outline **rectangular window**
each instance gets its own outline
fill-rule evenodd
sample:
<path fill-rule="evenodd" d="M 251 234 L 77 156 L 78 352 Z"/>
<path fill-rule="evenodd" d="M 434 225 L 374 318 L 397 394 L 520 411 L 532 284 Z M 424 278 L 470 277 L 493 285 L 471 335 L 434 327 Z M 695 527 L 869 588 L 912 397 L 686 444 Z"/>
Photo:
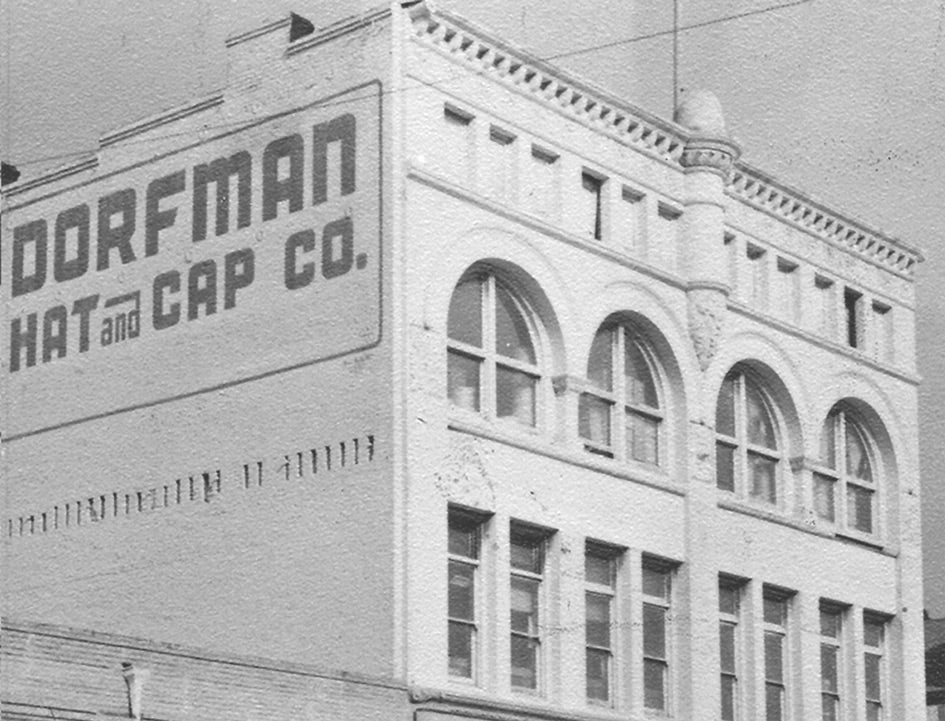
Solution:
<path fill-rule="evenodd" d="M 544 570 L 546 535 L 539 530 L 519 524 L 512 524 L 510 535 L 510 564 L 511 570 L 510 627 L 511 685 L 513 689 L 539 690 L 540 686 L 541 664 L 541 594 Z"/>
<path fill-rule="evenodd" d="M 787 650 L 788 598 L 784 593 L 765 587 L 763 598 L 763 612 L 765 675 L 765 721 L 783 721 L 787 716 L 787 676 L 786 672 Z"/>
<path fill-rule="evenodd" d="M 582 190 L 580 204 L 580 223 L 581 233 L 597 240 L 601 240 L 603 236 L 602 220 L 603 204 L 603 191 L 605 179 L 587 171 L 583 171 L 581 176 Z"/>
<path fill-rule="evenodd" d="M 842 627 L 842 609 L 832 605 L 822 604 L 820 610 L 820 621 L 821 689 L 822 721 L 840 721 L 842 697 L 841 670 L 843 668 L 841 635 Z"/>
<path fill-rule="evenodd" d="M 490 195 L 501 202 L 512 204 L 514 193 L 515 150 L 514 141 L 516 136 L 508 131 L 492 124 L 489 134 L 489 141 L 483 155 L 484 166 L 482 179 L 486 184 Z"/>
<path fill-rule="evenodd" d="M 472 134 L 474 114 L 448 103 L 443 106 L 443 123 L 439 131 L 430 138 L 431 146 L 428 156 L 430 164 L 441 173 L 456 180 L 470 181 L 474 139 Z"/>
<path fill-rule="evenodd" d="M 850 347 L 857 348 L 862 346 L 862 340 L 861 335 L 862 331 L 861 314 L 861 304 L 862 294 L 848 287 L 844 291 L 845 320 L 846 326 L 846 342 Z"/>
<path fill-rule="evenodd" d="M 617 551 L 611 548 L 588 543 L 585 552 L 585 595 L 586 695 L 590 702 L 613 705 L 614 654 L 614 640 L 613 636 L 616 588 L 616 565 Z"/>
<path fill-rule="evenodd" d="M 885 633 L 885 622 L 872 616 L 864 615 L 863 626 L 864 662 L 866 713 L 866 721 L 881 721 L 885 719 L 884 708 L 885 672 L 884 663 Z"/>
<path fill-rule="evenodd" d="M 483 517 L 463 509 L 450 508 L 448 518 L 448 669 L 451 676 L 475 680 L 477 674 L 478 622 L 478 580 Z"/>
<path fill-rule="evenodd" d="M 720 667 L 721 701 L 721 721 L 736 721 L 739 717 L 740 702 L 739 687 L 739 630 L 741 590 L 742 582 L 726 577 L 719 577 L 719 609 Z"/>
<path fill-rule="evenodd" d="M 647 709 L 667 711 L 670 682 L 670 642 L 668 630 L 668 619 L 671 606 L 671 585 L 672 569 L 665 562 L 644 557 L 642 570 L 643 592 L 643 655 L 644 705 Z"/>
<path fill-rule="evenodd" d="M 756 310 L 767 310 L 767 283 L 766 250 L 749 242 L 746 246 L 746 256 L 749 261 L 749 273 L 750 291 L 748 299 Z"/>
<path fill-rule="evenodd" d="M 738 246 L 735 234 L 726 231 L 723 236 L 723 243 L 726 254 L 728 270 L 728 278 L 733 296 L 738 296 L 740 291 L 738 279 L 738 252 L 737 248 Z"/>
<path fill-rule="evenodd" d="M 648 257 L 655 264 L 667 270 L 675 271 L 677 267 L 677 256 L 679 244 L 679 234 L 681 225 L 682 211 L 672 205 L 661 201 L 657 203 L 657 211 L 652 241 L 648 249 Z"/>
<path fill-rule="evenodd" d="M 876 360 L 890 362 L 892 358 L 894 348 L 892 334 L 893 329 L 891 307 L 878 301 L 873 301 L 872 306 L 871 333 L 873 341 L 873 355 Z"/>
<path fill-rule="evenodd" d="M 645 255 L 645 234 L 643 230 L 643 220 L 645 216 L 645 194 L 627 186 L 622 186 L 621 191 L 620 201 L 617 205 L 614 220 L 614 235 L 618 243 L 628 250 L 642 256 Z"/>
<path fill-rule="evenodd" d="M 533 144 L 531 148 L 531 160 L 528 164 L 528 169 L 523 180 L 523 198 L 526 211 L 531 213 L 548 222 L 552 222 L 558 218 L 558 180 L 559 156 L 554 152 Z"/>
<path fill-rule="evenodd" d="M 778 294 L 779 314 L 785 321 L 796 322 L 799 308 L 798 264 L 785 258 L 778 257 L 776 262 L 778 286 Z"/>
<path fill-rule="evenodd" d="M 815 288 L 819 297 L 819 318 L 817 326 L 820 333 L 831 340 L 836 338 L 836 324 L 837 305 L 835 298 L 835 285 L 833 281 L 820 275 L 815 275 Z"/>

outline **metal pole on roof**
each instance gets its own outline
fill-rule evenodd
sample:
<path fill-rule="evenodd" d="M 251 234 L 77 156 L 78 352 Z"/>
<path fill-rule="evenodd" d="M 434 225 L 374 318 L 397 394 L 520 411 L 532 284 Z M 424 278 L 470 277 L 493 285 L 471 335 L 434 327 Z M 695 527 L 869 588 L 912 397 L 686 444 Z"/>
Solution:
<path fill-rule="evenodd" d="M 673 84 L 673 104 L 671 116 L 675 113 L 675 110 L 678 105 L 678 62 L 679 40 L 679 0 L 674 0 L 673 5 L 673 76 L 672 80 Z"/>

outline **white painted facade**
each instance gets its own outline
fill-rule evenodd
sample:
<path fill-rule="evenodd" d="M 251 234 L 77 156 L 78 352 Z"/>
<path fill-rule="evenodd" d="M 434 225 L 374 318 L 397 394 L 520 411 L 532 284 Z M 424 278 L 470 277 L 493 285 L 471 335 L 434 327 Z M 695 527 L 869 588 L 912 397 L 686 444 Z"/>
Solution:
<path fill-rule="evenodd" d="M 321 329 L 300 331 L 287 364 L 258 378 L 242 367 L 169 401 L 108 402 L 95 418 L 69 417 L 27 427 L 9 416 L 3 570 L 22 590 L 5 592 L 6 614 L 390 676 L 408 682 L 417 717 L 537 718 L 826 719 L 921 718 L 924 702 L 913 272 L 918 252 L 789 188 L 740 160 L 713 97 L 696 94 L 671 121 L 655 117 L 422 2 L 380 11 L 286 42 L 286 21 L 234 39 L 231 82 L 220 98 L 110 136 L 94 164 L 12 189 L 5 197 L 5 232 L 33 220 L 28 207 L 59 191 L 97 203 L 103 189 L 138 182 L 131 166 L 179 149 L 181 132 L 206 142 L 183 155 L 189 168 L 241 149 L 253 136 L 240 124 L 304 107 L 299 122 L 259 136 L 259 147 L 298 126 L 305 145 L 305 209 L 277 201 L 275 219 L 260 218 L 264 181 L 254 179 L 251 223 L 213 241 L 217 251 L 263 247 L 329 217 L 311 208 L 309 125 L 330 122 L 369 95 L 381 112 L 358 117 L 358 129 L 377 121 L 377 151 L 358 134 L 357 183 L 375 167 L 381 200 L 329 192 L 333 218 L 355 217 L 355 252 L 369 248 L 364 272 L 378 271 L 379 335 L 370 349 L 342 343 L 334 356 L 307 362 Z M 256 270 L 254 316 L 302 318 L 311 295 L 290 306 L 279 263 L 308 259 L 311 247 L 297 245 Z M 240 322 L 198 308 L 195 329 L 220 339 L 228 363 L 239 357 Z M 126 374 L 116 354 L 95 349 L 60 359 L 69 373 Z M 3 374 L 17 404 L 57 367 L 39 348 L 36 365 Z M 326 300 L 340 327 L 363 323 L 367 290 L 353 286 Z M 80 526 L 50 516 L 105 494 L 109 512 Z M 146 275 L 146 257 L 122 276 L 107 270 L 78 282 L 122 288 Z M 180 237 L 179 267 L 188 267 L 206 247 Z M 168 349 L 143 331 L 122 360 L 142 364 L 144 342 Z M 180 502 L 174 481 L 191 475 L 199 488 Z M 264 345 L 249 354 L 274 361 L 286 351 Z M 30 309 L 15 299 L 3 326 Z M 51 200 L 47 224 L 70 202 Z M 378 225 L 360 235 L 366 207 Z M 145 481 L 120 481 L 130 464 Z M 833 462 L 824 443 L 825 427 L 834 435 Z M 183 202 L 177 226 L 193 224 Z M 226 142 L 212 128 L 237 127 Z M 94 191 L 70 190 L 86 178 Z"/>

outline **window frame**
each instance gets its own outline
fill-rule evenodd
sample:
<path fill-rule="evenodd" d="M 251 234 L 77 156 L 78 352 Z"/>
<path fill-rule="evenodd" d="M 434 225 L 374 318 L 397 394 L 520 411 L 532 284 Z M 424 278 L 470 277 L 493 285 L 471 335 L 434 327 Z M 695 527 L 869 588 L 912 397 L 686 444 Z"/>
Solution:
<path fill-rule="evenodd" d="M 764 721 L 786 721 L 791 718 L 792 711 L 791 704 L 792 683 L 791 662 L 791 602 L 793 594 L 782 589 L 765 585 L 762 592 L 762 632 L 764 656 L 763 672 L 764 690 Z M 780 678 L 774 678 L 769 668 L 767 642 L 769 637 L 779 637 L 780 665 Z M 768 691 L 769 687 L 780 687 L 779 717 L 769 717 Z M 769 601 L 779 604 L 782 609 L 780 622 L 770 621 L 767 614 L 767 605 Z"/>
<path fill-rule="evenodd" d="M 599 707 L 616 708 L 618 694 L 615 686 L 618 676 L 619 652 L 620 637 L 615 630 L 619 629 L 620 601 L 618 590 L 618 577 L 620 561 L 623 549 L 587 539 L 585 543 L 585 569 L 584 580 L 585 616 L 585 697 L 587 704 Z M 588 637 L 588 598 L 592 596 L 607 599 L 608 609 L 608 646 L 591 643 Z M 603 654 L 607 661 L 607 670 L 605 676 L 606 698 L 591 696 L 589 673 L 590 666 L 589 659 L 591 653 Z M 609 583 L 604 585 L 588 578 L 587 560 L 592 557 L 608 563 Z"/>
<path fill-rule="evenodd" d="M 549 530 L 518 521 L 511 520 L 509 531 L 509 585 L 510 599 L 509 636 L 509 687 L 513 693 L 544 695 L 546 690 L 545 677 L 546 672 L 544 619 L 549 611 L 546 595 L 546 578 L 549 540 L 552 534 Z M 515 611 L 514 606 L 514 584 L 516 579 L 536 584 L 537 589 L 534 596 L 534 632 L 516 630 L 512 615 Z M 517 638 L 526 640 L 534 645 L 534 686 L 516 684 L 513 648 Z M 512 548 L 516 543 L 516 537 L 520 542 L 531 544 L 537 553 L 538 572 L 514 566 Z"/>
<path fill-rule="evenodd" d="M 863 628 L 862 632 L 863 686 L 863 695 L 864 710 L 866 721 L 883 721 L 887 720 L 889 674 L 887 654 L 887 639 L 890 618 L 864 610 L 862 618 Z M 870 693 L 870 684 L 868 676 L 868 657 L 876 658 L 879 690 L 878 698 L 871 698 Z M 879 628 L 878 644 L 874 645 L 868 642 L 867 626 L 874 626 Z M 870 715 L 870 708 L 878 708 L 878 713 L 875 717 Z"/>
<path fill-rule="evenodd" d="M 640 598 L 641 620 L 640 648 L 641 678 L 643 682 L 641 705 L 646 713 L 667 716 L 673 716 L 674 700 L 675 636 L 673 626 L 673 617 L 676 563 L 657 557 L 644 554 L 641 561 L 641 581 Z M 647 652 L 647 635 L 646 610 L 647 606 L 662 609 L 663 657 L 657 657 Z M 649 706 L 647 697 L 646 670 L 648 662 L 662 665 L 663 670 L 661 696 L 662 706 Z M 647 592 L 645 579 L 647 571 L 663 574 L 665 592 L 661 597 Z"/>
<path fill-rule="evenodd" d="M 482 551 L 489 514 L 450 504 L 447 513 L 447 534 L 451 533 L 454 526 L 464 525 L 471 526 L 475 536 L 475 557 L 454 552 L 447 543 L 447 675 L 451 681 L 476 685 L 481 682 L 482 644 L 483 573 L 481 569 L 483 564 Z M 473 589 L 472 595 L 473 611 L 472 618 L 453 617 L 449 605 L 449 594 L 452 569 L 456 563 L 472 569 Z M 450 630 L 456 623 L 472 629 L 472 640 L 469 644 L 470 648 L 470 672 L 468 676 L 452 673 L 450 662 L 452 658 Z"/>
<path fill-rule="evenodd" d="M 718 581 L 719 597 L 718 606 L 719 644 L 720 707 L 719 714 L 720 721 L 741 721 L 744 711 L 740 679 L 744 681 L 744 665 L 742 649 L 743 637 L 741 612 L 746 580 L 721 574 Z M 723 639 L 721 630 L 724 625 L 732 628 L 732 669 L 726 669 L 723 664 Z M 724 688 L 726 679 L 732 679 L 732 717 L 726 717 L 724 707 Z M 734 595 L 734 611 L 729 611 L 723 608 L 722 591 L 731 591 Z"/>
<path fill-rule="evenodd" d="M 846 662 L 844 650 L 844 630 L 846 626 L 846 608 L 837 604 L 821 600 L 819 607 L 820 674 L 821 684 L 821 717 L 823 721 L 841 721 L 846 711 L 846 705 L 844 697 L 845 680 L 843 672 Z M 829 648 L 833 650 L 834 658 L 835 687 L 832 691 L 827 686 L 824 667 L 824 648 Z M 836 618 L 836 634 L 832 635 L 826 632 L 824 622 L 825 616 Z M 826 713 L 826 703 L 829 697 L 833 702 L 835 715 L 832 720 Z"/>
<path fill-rule="evenodd" d="M 715 445 L 716 457 L 716 488 L 739 499 L 769 509 L 783 510 L 787 493 L 787 442 L 786 425 L 778 405 L 773 399 L 763 379 L 750 369 L 737 364 L 725 374 L 716 399 Z M 772 431 L 777 448 L 770 448 L 748 440 L 748 384 L 753 386 L 772 426 Z M 760 457 L 774 464 L 773 478 L 775 499 L 771 502 L 753 493 L 749 459 L 753 456 Z M 733 411 L 734 435 L 729 435 L 719 430 L 718 414 L 724 386 L 734 376 Z M 732 489 L 720 486 L 719 459 L 719 447 L 732 448 Z"/>
<path fill-rule="evenodd" d="M 474 281 L 479 289 L 480 346 L 452 337 L 448 308 L 446 340 L 447 360 L 447 399 L 452 413 L 501 424 L 507 427 L 540 432 L 545 428 L 546 401 L 548 374 L 544 367 L 546 344 L 543 328 L 536 314 L 520 292 L 492 267 L 478 267 L 465 273 L 455 285 L 450 296 L 449 309 L 459 286 Z M 526 328 L 535 364 L 499 353 L 497 339 L 497 303 L 500 290 L 507 294 Z M 533 393 L 530 424 L 517 419 L 514 414 L 499 415 L 499 401 L 500 369 L 531 378 Z M 472 406 L 455 401 L 451 359 L 455 357 L 471 359 L 478 365 L 478 381 L 476 403 Z"/>
<path fill-rule="evenodd" d="M 858 413 L 841 403 L 834 406 L 827 415 L 822 426 L 818 457 L 812 465 L 812 507 L 818 522 L 832 527 L 836 534 L 876 544 L 882 537 L 882 472 L 879 453 L 872 435 Z M 866 456 L 872 480 L 862 479 L 850 472 L 847 466 L 847 448 L 848 436 L 851 432 L 857 436 Z M 870 493 L 870 531 L 856 527 L 856 519 L 851 523 L 848 504 L 851 490 Z M 830 503 L 832 507 L 833 519 L 821 512 L 819 489 L 830 483 Z M 823 457 L 827 452 L 828 432 L 832 435 L 831 459 Z"/>
<path fill-rule="evenodd" d="M 665 469 L 668 454 L 666 450 L 667 436 L 665 429 L 667 422 L 665 378 L 655 352 L 644 336 L 631 323 L 624 321 L 605 324 L 599 328 L 591 342 L 592 349 L 601 334 L 609 334 L 610 357 L 609 361 L 610 389 L 604 388 L 588 380 L 579 397 L 578 434 L 586 452 L 624 462 Z M 633 401 L 624 371 L 629 344 L 637 349 L 652 379 L 657 403 L 656 407 Z M 655 460 L 636 458 L 629 446 L 631 435 L 628 431 L 628 421 L 631 417 L 655 424 Z M 587 437 L 581 428 L 587 403 L 595 401 L 608 407 L 607 417 L 609 442 L 603 443 Z M 587 369 L 589 376 L 591 359 L 589 353 Z"/>

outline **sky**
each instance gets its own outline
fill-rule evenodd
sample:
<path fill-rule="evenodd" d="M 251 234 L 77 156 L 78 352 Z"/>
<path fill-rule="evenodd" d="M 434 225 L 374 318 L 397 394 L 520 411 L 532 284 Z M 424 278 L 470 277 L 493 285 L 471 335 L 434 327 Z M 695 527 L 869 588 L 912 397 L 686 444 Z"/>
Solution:
<path fill-rule="evenodd" d="M 681 91 L 706 88 L 720 97 L 730 131 L 743 147 L 745 160 L 830 205 L 921 248 L 926 258 L 917 275 L 920 430 L 926 606 L 934 617 L 945 617 L 945 441 L 945 313 L 945 83 L 945 0 L 793 0 L 678 0 L 682 28 L 679 39 L 678 74 Z M 225 81 L 225 37 L 295 11 L 319 26 L 379 3 L 375 0 L 56 0 L 4 0 L 0 5 L 0 157 L 17 165 L 26 179 L 94 148 L 103 132 L 222 87 Z M 658 115 L 672 117 L 672 4 L 667 0 L 465 0 L 440 0 L 436 5 L 459 13 L 527 49 Z"/>

